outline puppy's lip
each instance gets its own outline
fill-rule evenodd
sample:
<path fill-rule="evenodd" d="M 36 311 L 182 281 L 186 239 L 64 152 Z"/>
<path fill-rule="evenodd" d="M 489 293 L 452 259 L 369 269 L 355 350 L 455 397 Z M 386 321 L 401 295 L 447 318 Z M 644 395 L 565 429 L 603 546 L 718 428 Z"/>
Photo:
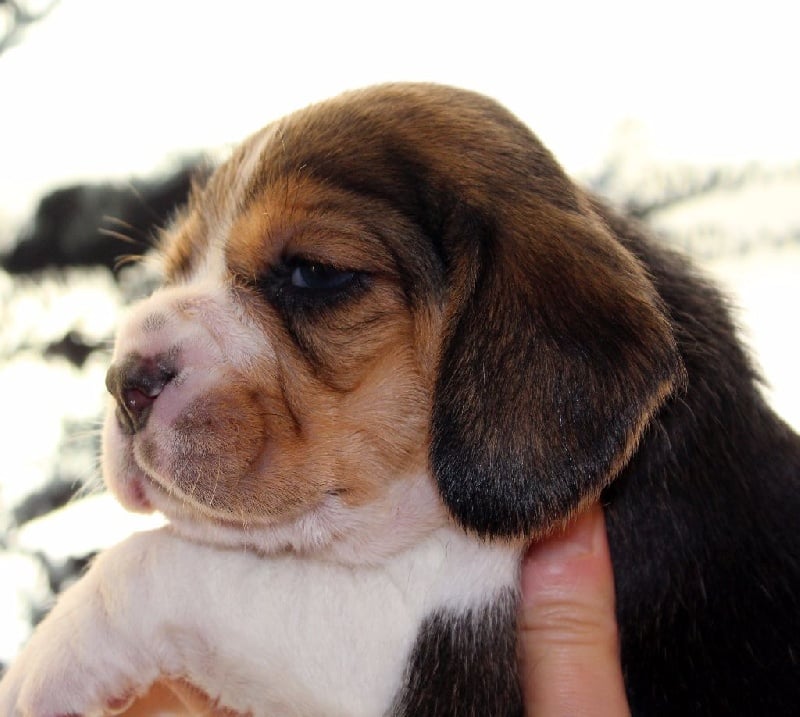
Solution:
<path fill-rule="evenodd" d="M 160 510 L 169 520 L 189 521 L 197 524 L 206 523 L 212 523 L 223 527 L 241 530 L 246 529 L 259 521 L 252 516 L 240 517 L 214 510 L 211 506 L 197 502 L 172 485 L 165 485 L 163 481 L 142 470 L 141 497 L 150 506 L 150 510 Z M 147 489 L 149 485 L 152 498 L 147 495 Z"/>
<path fill-rule="evenodd" d="M 150 482 L 148 477 L 139 469 L 131 475 L 126 476 L 124 480 L 116 480 L 109 484 L 111 491 L 124 508 L 135 513 L 152 513 L 156 508 L 151 499 L 147 486 Z"/>
<path fill-rule="evenodd" d="M 144 512 L 150 512 L 154 510 L 154 506 L 147 495 L 143 479 L 138 478 L 133 481 L 132 480 L 130 496 L 137 508 Z"/>

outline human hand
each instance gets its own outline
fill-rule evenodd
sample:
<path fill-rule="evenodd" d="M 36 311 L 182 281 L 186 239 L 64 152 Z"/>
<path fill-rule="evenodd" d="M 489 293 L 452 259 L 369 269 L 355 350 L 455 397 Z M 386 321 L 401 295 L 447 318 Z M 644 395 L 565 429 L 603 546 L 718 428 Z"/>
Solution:
<path fill-rule="evenodd" d="M 566 715 L 593 717 L 620 717 L 630 714 L 623 683 L 615 611 L 614 581 L 602 509 L 595 505 L 577 518 L 566 530 L 531 546 L 523 563 L 521 578 L 522 596 L 519 616 L 521 676 L 526 714 L 530 717 L 559 717 Z"/>

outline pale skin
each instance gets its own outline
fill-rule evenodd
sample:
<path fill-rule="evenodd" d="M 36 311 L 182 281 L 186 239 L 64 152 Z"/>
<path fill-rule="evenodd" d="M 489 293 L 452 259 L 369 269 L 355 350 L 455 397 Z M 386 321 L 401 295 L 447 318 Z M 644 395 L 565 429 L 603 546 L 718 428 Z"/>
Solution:
<path fill-rule="evenodd" d="M 519 615 L 519 636 L 521 652 L 521 673 L 526 713 L 530 717 L 624 717 L 630 715 L 625 693 L 619 657 L 618 634 L 614 610 L 614 582 L 602 509 L 594 505 L 571 523 L 565 531 L 531 546 L 523 564 L 522 575 L 522 598 Z M 139 702 L 125 715 L 129 717 L 150 714 L 155 704 L 164 709 L 169 703 L 179 714 L 225 716 L 188 686 L 173 684 L 155 688 L 145 700 Z"/>
<path fill-rule="evenodd" d="M 519 615 L 522 681 L 527 715 L 535 717 L 559 717 L 566 715 L 585 717 L 622 717 L 630 714 L 625 694 L 619 655 L 618 633 L 614 609 L 614 581 L 602 509 L 595 505 L 577 518 L 565 531 L 531 547 L 523 564 L 522 577 L 522 602 Z"/>

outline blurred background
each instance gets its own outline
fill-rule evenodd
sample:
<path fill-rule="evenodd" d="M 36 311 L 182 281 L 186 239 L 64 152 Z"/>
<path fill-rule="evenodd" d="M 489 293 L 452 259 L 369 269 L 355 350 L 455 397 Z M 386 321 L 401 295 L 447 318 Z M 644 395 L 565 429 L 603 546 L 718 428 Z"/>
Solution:
<path fill-rule="evenodd" d="M 800 48 L 796 38 L 800 9 L 796 2 L 570 2 L 358 2 L 339 0 L 276 3 L 145 0 L 0 0 L 0 525 L 0 668 L 13 657 L 53 598 L 97 550 L 160 519 L 129 516 L 101 491 L 98 474 L 99 423 L 105 401 L 103 380 L 117 315 L 122 306 L 151 289 L 149 277 L 137 265 L 114 269 L 119 256 L 145 252 L 156 229 L 185 196 L 192 167 L 224 157 L 231 146 L 273 118 L 346 89 L 389 80 L 425 80 L 459 85 L 493 95 L 528 123 L 573 176 L 649 222 L 665 241 L 689 253 L 730 292 L 744 336 L 765 376 L 765 392 L 784 419 L 800 427 L 798 312 L 800 305 Z"/>

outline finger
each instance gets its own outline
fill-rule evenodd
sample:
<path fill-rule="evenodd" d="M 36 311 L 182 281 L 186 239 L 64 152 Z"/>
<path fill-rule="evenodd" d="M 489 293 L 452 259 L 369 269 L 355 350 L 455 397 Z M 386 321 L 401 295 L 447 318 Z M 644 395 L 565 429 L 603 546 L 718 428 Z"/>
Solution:
<path fill-rule="evenodd" d="M 147 694 L 136 700 L 134 704 L 119 717 L 152 717 L 157 714 L 163 717 L 237 717 L 237 713 L 217 706 L 215 701 L 193 686 L 185 680 L 162 677 L 151 688 Z"/>
<path fill-rule="evenodd" d="M 537 717 L 572 715 L 599 717 L 616 717 L 629 714 L 620 664 L 618 636 L 614 610 L 614 582 L 602 508 L 595 506 L 577 518 L 563 534 L 554 535 L 532 546 L 523 563 L 521 579 L 522 595 L 520 618 L 521 676 L 527 715 Z"/>
<path fill-rule="evenodd" d="M 215 700 L 211 699 L 203 692 L 185 680 L 168 680 L 166 683 L 173 693 L 182 703 L 186 711 L 184 714 L 194 717 L 237 717 L 238 713 L 218 706 Z"/>

